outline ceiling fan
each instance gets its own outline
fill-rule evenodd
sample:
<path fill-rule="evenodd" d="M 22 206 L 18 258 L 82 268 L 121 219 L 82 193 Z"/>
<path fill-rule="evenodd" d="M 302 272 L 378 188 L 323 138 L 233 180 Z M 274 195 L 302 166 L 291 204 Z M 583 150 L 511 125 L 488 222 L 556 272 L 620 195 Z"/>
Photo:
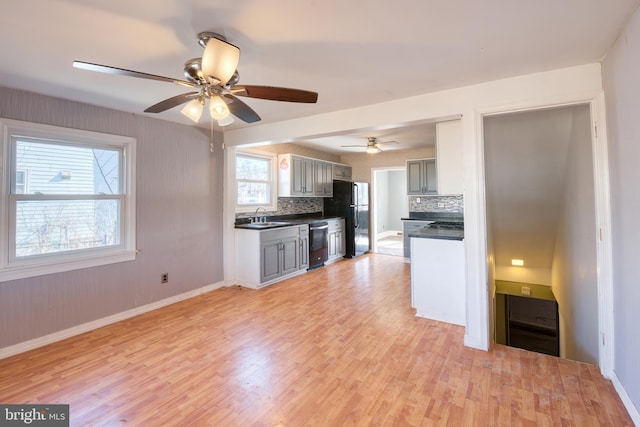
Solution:
<path fill-rule="evenodd" d="M 239 75 L 237 69 L 240 53 L 239 48 L 227 42 L 223 35 L 211 32 L 200 32 L 198 36 L 198 42 L 204 49 L 202 57 L 188 60 L 184 65 L 185 80 L 171 78 L 109 66 L 74 60 L 73 66 L 80 69 L 174 83 L 194 90 L 161 101 L 143 110 L 148 113 L 159 113 L 186 103 L 181 113 L 197 123 L 200 119 L 207 100 L 209 104 L 209 111 L 211 118 L 217 121 L 221 127 L 233 122 L 234 116 L 249 124 L 261 120 L 259 115 L 250 107 L 238 98 L 238 96 L 270 100 L 306 103 L 317 103 L 317 92 L 282 87 L 251 85 L 238 85 Z"/>
<path fill-rule="evenodd" d="M 398 141 L 392 141 L 378 142 L 377 137 L 368 137 L 367 145 L 344 145 L 341 147 L 346 148 L 357 147 L 362 148 L 366 148 L 366 152 L 369 154 L 374 154 L 384 151 L 380 147 L 380 145 L 387 144 L 398 144 Z"/>

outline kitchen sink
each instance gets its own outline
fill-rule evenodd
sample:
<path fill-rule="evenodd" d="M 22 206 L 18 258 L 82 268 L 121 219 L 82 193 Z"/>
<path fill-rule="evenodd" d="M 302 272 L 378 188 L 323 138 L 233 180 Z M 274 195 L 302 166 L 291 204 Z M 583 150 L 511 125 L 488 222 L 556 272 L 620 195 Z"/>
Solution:
<path fill-rule="evenodd" d="M 244 228 L 257 229 L 272 228 L 292 225 L 295 225 L 288 222 L 277 222 L 271 221 L 273 222 L 258 222 L 243 224 L 236 227 Z"/>

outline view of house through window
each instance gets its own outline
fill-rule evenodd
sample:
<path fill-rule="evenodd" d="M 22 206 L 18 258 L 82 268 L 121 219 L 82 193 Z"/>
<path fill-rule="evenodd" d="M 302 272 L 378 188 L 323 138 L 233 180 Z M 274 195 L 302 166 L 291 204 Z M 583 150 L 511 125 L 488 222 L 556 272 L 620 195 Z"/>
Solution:
<path fill-rule="evenodd" d="M 265 205 L 271 203 L 272 184 L 272 161 L 270 157 L 264 157 L 256 155 L 242 154 L 237 154 L 236 159 L 237 204 L 238 206 Z"/>
<path fill-rule="evenodd" d="M 0 255 L 0 282 L 127 261 L 136 260 L 136 212 L 135 177 L 136 139 L 126 136 L 74 129 L 0 118 L 0 152 L 7 154 L 0 157 L 0 198 L 1 202 L 0 217 Z"/>
<path fill-rule="evenodd" d="M 120 245 L 121 162 L 122 150 L 70 145 L 20 139 L 15 139 L 12 146 L 15 166 L 13 177 L 12 197 L 15 201 L 15 258 L 66 251 Z M 29 179 L 26 183 L 27 170 Z"/>

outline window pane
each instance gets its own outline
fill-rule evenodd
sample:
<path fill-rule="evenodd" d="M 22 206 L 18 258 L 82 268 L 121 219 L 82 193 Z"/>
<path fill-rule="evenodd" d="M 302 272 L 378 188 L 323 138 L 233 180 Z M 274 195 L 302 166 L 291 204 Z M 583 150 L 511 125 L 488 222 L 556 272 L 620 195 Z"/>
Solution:
<path fill-rule="evenodd" d="M 18 201 L 16 208 L 16 257 L 23 257 L 27 256 L 110 246 L 120 244 L 120 200 L 107 199 L 109 200 L 54 200 Z"/>
<path fill-rule="evenodd" d="M 262 183 L 258 183 L 238 182 L 238 204 L 267 204 L 270 200 L 268 184 Z"/>
<path fill-rule="evenodd" d="M 29 170 L 29 177 L 28 194 L 120 194 L 119 182 L 120 170 L 120 161 L 119 150 L 103 149 L 18 140 L 15 145 L 16 153 L 16 173 L 15 177 L 16 191 L 25 191 L 25 186 L 18 183 L 21 178 L 19 174 L 19 170 Z"/>
<path fill-rule="evenodd" d="M 270 180 L 270 165 L 271 161 L 268 159 L 238 155 L 236 158 L 236 178 L 239 179 L 249 180 L 268 181 Z"/>
<path fill-rule="evenodd" d="M 25 194 L 27 186 L 27 184 L 26 171 L 22 170 L 18 170 L 17 172 L 16 170 L 15 185 L 15 194 Z"/>

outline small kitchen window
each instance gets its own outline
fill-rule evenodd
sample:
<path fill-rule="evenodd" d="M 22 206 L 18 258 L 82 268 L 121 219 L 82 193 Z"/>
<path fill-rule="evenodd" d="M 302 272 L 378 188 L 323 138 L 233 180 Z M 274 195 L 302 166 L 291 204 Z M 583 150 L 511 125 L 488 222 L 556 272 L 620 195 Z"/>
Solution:
<path fill-rule="evenodd" d="M 236 187 L 237 191 L 236 206 L 236 211 L 243 212 L 251 211 L 259 207 L 264 207 L 268 210 L 276 210 L 276 204 L 277 180 L 275 172 L 276 155 L 269 153 L 261 153 L 245 151 L 239 151 L 236 155 Z"/>
<path fill-rule="evenodd" d="M 2 172 L 2 208 L 0 212 L 0 240 L 7 244 L 0 246 L 0 281 L 10 280 L 107 264 L 135 259 L 135 201 L 134 170 L 135 142 L 133 138 L 62 128 L 31 123 L 0 119 L 3 155 Z"/>

